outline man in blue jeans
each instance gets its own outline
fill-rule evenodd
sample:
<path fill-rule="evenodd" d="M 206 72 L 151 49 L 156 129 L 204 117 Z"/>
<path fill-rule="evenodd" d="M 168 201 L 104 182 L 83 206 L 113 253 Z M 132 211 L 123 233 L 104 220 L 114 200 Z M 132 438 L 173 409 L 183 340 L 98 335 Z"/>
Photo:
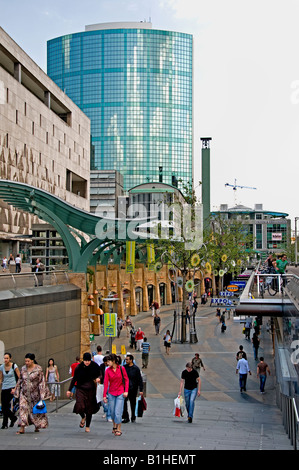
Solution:
<path fill-rule="evenodd" d="M 270 376 L 270 370 L 267 363 L 264 362 L 264 358 L 262 357 L 260 357 L 260 361 L 257 367 L 257 377 L 261 378 L 260 379 L 260 391 L 263 395 L 264 393 L 264 391 L 267 373 L 267 371 Z"/>
<path fill-rule="evenodd" d="M 192 423 L 193 416 L 196 396 L 200 396 L 201 384 L 201 380 L 199 376 L 197 371 L 192 367 L 192 363 L 188 362 L 186 365 L 186 369 L 182 372 L 181 376 L 180 389 L 178 397 L 180 397 L 184 386 L 184 395 L 186 407 L 188 414 L 188 422 Z"/>
<path fill-rule="evenodd" d="M 243 357 L 240 359 L 238 361 L 236 370 L 236 374 L 240 373 L 239 374 L 239 378 L 240 392 L 246 391 L 247 374 L 249 373 L 251 376 L 251 373 L 248 362 L 245 358 L 243 354 Z"/>

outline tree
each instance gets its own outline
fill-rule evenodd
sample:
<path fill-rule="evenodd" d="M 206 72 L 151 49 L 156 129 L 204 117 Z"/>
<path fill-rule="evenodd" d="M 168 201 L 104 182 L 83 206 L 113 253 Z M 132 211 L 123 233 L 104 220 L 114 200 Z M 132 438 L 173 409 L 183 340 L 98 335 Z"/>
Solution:
<path fill-rule="evenodd" d="M 252 235 L 247 232 L 246 227 L 241 221 L 235 220 L 229 220 L 225 219 L 220 215 L 212 220 L 211 219 L 210 228 L 204 237 L 208 260 L 215 276 L 223 277 L 224 273 L 234 273 L 241 270 L 246 264 L 251 251 L 252 251 L 252 243 L 253 239 Z"/>

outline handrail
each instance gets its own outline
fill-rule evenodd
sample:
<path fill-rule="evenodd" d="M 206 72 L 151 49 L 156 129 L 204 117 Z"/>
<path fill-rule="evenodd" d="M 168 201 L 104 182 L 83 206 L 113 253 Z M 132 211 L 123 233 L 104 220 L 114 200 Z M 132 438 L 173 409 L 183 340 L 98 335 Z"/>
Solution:
<path fill-rule="evenodd" d="M 22 284 L 22 281 L 27 280 L 32 280 L 35 286 L 39 285 L 38 278 L 39 275 L 46 275 L 46 280 L 49 279 L 54 280 L 55 285 L 58 285 L 57 275 L 63 274 L 66 282 L 69 282 L 68 271 L 64 270 L 46 269 L 39 273 L 31 272 L 9 273 L 0 273 L 0 291 L 5 289 L 8 287 L 3 287 L 3 283 L 6 281 L 12 281 L 14 288 L 16 288 L 18 284 Z"/>
<path fill-rule="evenodd" d="M 58 386 L 68 382 L 72 380 L 72 377 L 70 377 L 62 381 L 54 382 L 55 383 L 51 382 L 47 382 L 48 385 L 54 385 L 56 388 L 57 391 Z M 56 403 L 56 414 L 58 411 L 58 393 L 56 393 L 55 401 Z"/>
<path fill-rule="evenodd" d="M 292 400 L 294 408 L 295 415 L 297 424 L 299 424 L 299 417 L 296 403 L 295 399 L 293 396 Z"/>
<path fill-rule="evenodd" d="M 290 440 L 294 450 L 297 450 L 298 446 L 297 444 L 298 434 L 299 417 L 296 402 L 294 397 L 292 398 L 284 394 L 280 393 L 280 408 L 282 412 L 283 424 L 286 432 Z"/>

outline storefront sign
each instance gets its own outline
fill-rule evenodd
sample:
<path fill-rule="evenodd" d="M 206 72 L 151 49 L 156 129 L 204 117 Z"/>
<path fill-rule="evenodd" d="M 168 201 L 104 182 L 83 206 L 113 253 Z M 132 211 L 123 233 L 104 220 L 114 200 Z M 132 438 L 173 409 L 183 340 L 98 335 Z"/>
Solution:
<path fill-rule="evenodd" d="M 244 281 L 232 281 L 232 284 L 237 286 L 242 289 L 243 288 L 245 288 L 246 284 L 246 282 Z"/>
<path fill-rule="evenodd" d="M 212 297 L 210 306 L 216 306 L 214 305 L 221 306 L 225 306 L 232 305 L 232 301 L 228 299 L 224 298 L 213 298 Z"/>
<path fill-rule="evenodd" d="M 237 292 L 239 289 L 240 288 L 236 285 L 229 285 L 228 287 L 227 285 L 227 290 L 230 292 Z"/>
<path fill-rule="evenodd" d="M 235 293 L 226 291 L 222 291 L 219 293 L 220 297 L 230 297 L 235 295 L 233 294 Z"/>

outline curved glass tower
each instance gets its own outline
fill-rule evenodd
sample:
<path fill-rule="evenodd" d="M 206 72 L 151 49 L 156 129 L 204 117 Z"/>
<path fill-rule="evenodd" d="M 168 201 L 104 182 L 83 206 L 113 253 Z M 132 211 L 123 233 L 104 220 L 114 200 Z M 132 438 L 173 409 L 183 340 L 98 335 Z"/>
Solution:
<path fill-rule="evenodd" d="M 151 23 L 110 23 L 87 26 L 84 32 L 67 35 L 50 40 L 47 45 L 47 73 L 51 78 L 78 106 L 91 119 L 91 170 L 118 170 L 124 175 L 124 190 L 142 183 L 157 181 L 175 185 L 176 181 L 183 180 L 178 186 L 192 181 L 193 171 L 192 61 L 193 51 L 193 36 L 183 33 L 151 29 Z"/>

